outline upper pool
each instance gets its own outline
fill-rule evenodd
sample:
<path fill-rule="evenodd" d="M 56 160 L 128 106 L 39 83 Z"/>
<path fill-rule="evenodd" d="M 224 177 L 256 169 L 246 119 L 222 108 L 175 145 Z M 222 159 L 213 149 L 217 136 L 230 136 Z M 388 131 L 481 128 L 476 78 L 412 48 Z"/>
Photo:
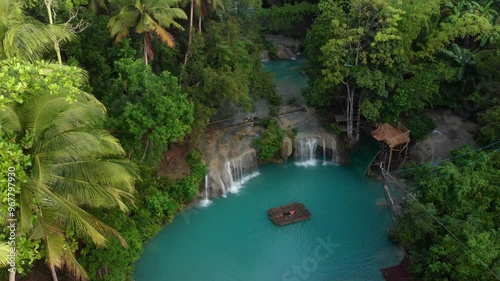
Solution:
<path fill-rule="evenodd" d="M 238 194 L 230 194 L 225 198 L 216 199 L 208 208 L 192 208 L 180 215 L 170 224 L 165 226 L 157 236 L 145 245 L 144 252 L 137 263 L 134 275 L 136 281 L 239 281 L 288 281 L 311 280 L 317 281 L 354 280 L 383 280 L 378 269 L 398 263 L 401 258 L 400 251 L 387 239 L 387 230 L 393 225 L 387 209 L 382 185 L 367 178 L 362 179 L 348 167 L 329 165 L 304 168 L 290 163 L 284 164 L 268 164 L 260 167 L 260 175 L 250 180 Z M 303 202 L 312 215 L 311 219 L 282 227 L 273 225 L 266 215 L 266 209 L 291 202 Z"/>

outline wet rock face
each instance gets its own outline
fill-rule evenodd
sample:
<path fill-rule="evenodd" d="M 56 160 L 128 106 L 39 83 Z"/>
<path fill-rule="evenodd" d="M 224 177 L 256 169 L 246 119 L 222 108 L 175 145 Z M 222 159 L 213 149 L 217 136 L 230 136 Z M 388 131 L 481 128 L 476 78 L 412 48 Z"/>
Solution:
<path fill-rule="evenodd" d="M 263 61 L 268 61 L 270 60 L 269 51 L 267 50 L 262 50 L 260 54 L 260 60 Z"/>
<path fill-rule="evenodd" d="M 269 35 L 269 34 L 264 37 L 269 41 L 270 41 L 276 50 L 276 59 L 295 59 L 297 54 L 300 52 L 300 41 L 296 39 L 291 38 L 280 35 Z"/>

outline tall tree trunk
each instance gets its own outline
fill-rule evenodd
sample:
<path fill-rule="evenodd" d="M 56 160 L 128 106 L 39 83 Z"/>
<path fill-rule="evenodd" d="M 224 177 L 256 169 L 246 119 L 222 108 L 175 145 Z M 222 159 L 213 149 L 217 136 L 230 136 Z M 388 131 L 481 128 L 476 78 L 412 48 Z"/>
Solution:
<path fill-rule="evenodd" d="M 52 275 L 53 281 L 58 281 L 57 275 L 55 270 L 55 266 L 52 264 L 51 263 L 50 267 Z"/>
<path fill-rule="evenodd" d="M 193 22 L 194 6 L 194 0 L 191 0 L 190 15 L 190 21 L 189 38 L 189 43 L 193 42 L 192 41 L 192 36 Z"/>
<path fill-rule="evenodd" d="M 52 26 L 54 23 L 54 21 L 52 12 L 51 8 L 52 0 L 45 0 L 44 2 L 47 10 L 49 22 Z M 58 61 L 59 64 L 62 65 L 62 60 L 61 55 L 59 41 L 58 43 L 57 38 L 54 42 L 54 49 L 55 49 Z"/>
<path fill-rule="evenodd" d="M 356 143 L 359 139 L 360 131 L 360 123 L 361 107 L 362 97 L 362 93 L 361 93 L 358 99 L 357 119 L 355 139 Z"/>
<path fill-rule="evenodd" d="M 202 21 L 201 10 L 198 18 L 198 33 L 201 34 L 202 32 Z"/>
<path fill-rule="evenodd" d="M 144 36 L 143 38 L 144 42 L 143 43 L 144 57 L 144 61 L 146 65 L 148 65 L 148 61 L 147 48 L 147 40 L 146 35 L 147 37 L 147 32 L 144 32 Z"/>
<path fill-rule="evenodd" d="M 9 281 L 15 281 L 16 276 L 16 272 L 15 270 L 13 271 L 9 271 Z"/>
<path fill-rule="evenodd" d="M 351 89 L 348 82 L 342 82 L 346 85 L 347 89 L 347 94 L 346 98 L 347 102 L 346 107 L 347 114 L 346 112 L 347 122 L 347 135 L 350 142 L 354 141 L 353 134 L 353 113 L 354 93 L 354 89 Z"/>

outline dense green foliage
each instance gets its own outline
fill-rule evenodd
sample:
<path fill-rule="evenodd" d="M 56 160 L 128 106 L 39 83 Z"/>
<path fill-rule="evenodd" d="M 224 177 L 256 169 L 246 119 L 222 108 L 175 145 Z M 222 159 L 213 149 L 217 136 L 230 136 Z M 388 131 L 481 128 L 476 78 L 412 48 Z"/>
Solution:
<path fill-rule="evenodd" d="M 67 25 L 61 24 L 45 24 L 32 17 L 25 14 L 23 9 L 26 5 L 25 1 L 21 0 L 1 0 L 0 5 L 0 58 L 21 58 L 33 61 L 43 58 L 44 55 L 54 50 L 54 42 L 65 42 L 75 37 Z"/>
<path fill-rule="evenodd" d="M 3 67 L 0 75 L 13 83 L 5 84 L 3 91 L 11 94 L 11 101 L 4 104 L 0 113 L 0 119 L 2 138 L 11 137 L 13 144 L 3 147 L 13 159 L 4 159 L 2 166 L 12 166 L 18 169 L 20 177 L 14 189 L 18 196 L 9 199 L 9 206 L 17 209 L 19 237 L 28 238 L 28 243 L 18 245 L 20 251 L 27 251 L 18 257 L 19 273 L 35 260 L 43 257 L 51 268 L 65 268 L 77 279 L 86 278 L 87 274 L 75 258 L 76 239 L 87 239 L 92 243 L 101 246 L 105 244 L 108 236 L 118 236 L 123 245 L 127 244 L 115 230 L 104 224 L 81 207 L 116 207 L 125 212 L 133 201 L 134 185 L 136 174 L 134 165 L 129 161 L 123 159 L 125 153 L 115 138 L 101 128 L 105 117 L 105 108 L 93 96 L 78 89 L 86 80 L 81 71 L 71 67 L 10 61 Z M 74 73 L 73 79 L 62 78 L 68 73 Z M 10 205 L 11 199 L 16 205 Z M 40 250 L 39 241 L 43 242 Z M 21 144 L 22 148 L 15 144 Z"/>
<path fill-rule="evenodd" d="M 172 142 L 181 141 L 183 136 L 190 131 L 190 126 L 193 121 L 193 104 L 187 100 L 187 96 L 183 93 L 176 79 L 167 70 L 158 75 L 154 74 L 149 66 L 138 60 L 122 59 L 115 62 L 115 69 L 119 77 L 113 80 L 111 90 L 103 98 L 104 103 L 107 107 L 111 116 L 109 122 L 112 130 L 117 131 L 130 158 L 141 162 L 146 160 L 155 164 L 160 160 L 165 149 Z"/>
<path fill-rule="evenodd" d="M 306 45 L 306 53 L 309 61 L 307 72 L 311 79 L 306 95 L 310 103 L 317 106 L 346 109 L 348 117 L 348 136 L 352 138 L 354 128 L 349 126 L 353 119 L 355 103 L 360 106 L 362 116 L 369 121 L 397 121 L 402 113 L 420 110 L 429 105 L 445 105 L 453 108 L 458 106 L 466 98 L 474 96 L 476 100 L 487 98 L 494 90 L 484 84 L 480 85 L 479 81 L 487 81 L 493 70 L 490 65 L 481 67 L 482 74 L 478 75 L 474 55 L 498 46 L 500 28 L 486 11 L 491 5 L 482 0 L 469 8 L 456 8 L 454 4 L 444 5 L 439 1 L 432 0 L 408 2 L 386 0 L 372 1 L 359 0 L 345 1 L 324 0 L 319 3 L 320 14 L 307 36 Z M 454 14 L 450 15 L 447 6 L 455 7 Z M 498 56 L 490 51 L 491 59 Z"/>
<path fill-rule="evenodd" d="M 498 19 L 499 3 L 492 1 L 469 1 L 323 0 L 319 3 L 286 1 L 283 6 L 262 10 L 260 0 L 233 1 L 209 0 L 178 1 L 132 0 L 0 0 L 0 169 L 1 212 L 9 212 L 9 191 L 17 199 L 16 212 L 21 227 L 17 235 L 17 273 L 28 275 L 34 264 L 41 265 L 45 262 L 55 275 L 70 276 L 71 280 L 129 280 L 144 243 L 158 232 L 163 224 L 168 223 L 195 198 L 206 171 L 197 143 L 214 116 L 229 115 L 228 108 L 235 105 L 252 112 L 254 100 L 261 98 L 269 99 L 272 114 L 278 114 L 281 98 L 275 91 L 272 77 L 262 70 L 259 53 L 266 43 L 258 31 L 283 32 L 295 29 L 300 33 L 317 16 L 307 35 L 305 52 L 308 60 L 307 73 L 311 82 L 305 94 L 310 104 L 333 111 L 347 110 L 349 119 L 348 135 L 353 138 L 355 107 L 360 106 L 362 119 L 370 122 L 395 121 L 408 116 L 413 139 L 419 139 L 433 128 L 433 123 L 415 114 L 428 106 L 445 106 L 480 122 L 479 143 L 489 144 L 498 140 L 499 130 L 500 29 Z M 490 278 L 478 258 L 494 270 L 498 251 L 498 207 L 494 200 L 498 195 L 498 152 L 472 153 L 466 158 L 414 176 L 423 187 L 419 192 L 419 200 L 465 241 L 476 257 L 462 249 L 419 208 L 419 204 L 411 202 L 398 228 L 401 242 L 412 251 L 413 273 L 431 279 L 477 280 Z M 158 165 L 165 152 L 187 142 L 190 175 L 178 180 L 158 176 Z M 269 119 L 255 144 L 261 161 L 273 160 L 280 150 L 285 133 L 275 119 Z M 0 235 L 0 253 L 4 253 L 8 235 L 6 227 Z M 15 168 L 16 187 L 9 190 L 9 167 Z M 56 60 L 65 66 L 44 62 Z M 5 266 L 5 260 L 0 258 L 0 266 Z"/>
<path fill-rule="evenodd" d="M 397 233 L 401 243 L 409 250 L 410 256 L 412 273 L 427 280 L 495 280 L 493 273 L 498 273 L 500 269 L 498 261 L 500 257 L 500 239 L 498 215 L 500 211 L 498 201 L 500 194 L 498 183 L 500 179 L 500 154 L 497 149 L 493 151 L 475 152 L 467 148 L 452 153 L 450 157 L 467 154 L 450 162 L 442 164 L 435 168 L 427 167 L 416 172 L 416 183 L 420 188 L 416 189 L 418 202 L 410 199 L 405 202 L 404 214 L 397 224 Z M 465 245 L 459 244 L 458 239 Z"/>
<path fill-rule="evenodd" d="M 268 119 L 264 124 L 264 129 L 260 135 L 256 140 L 255 138 L 254 144 L 258 152 L 259 161 L 264 162 L 270 161 L 275 159 L 281 148 L 283 139 L 286 135 L 286 133 L 280 126 L 276 119 Z"/>
<path fill-rule="evenodd" d="M 415 141 L 419 141 L 424 139 L 426 135 L 434 129 L 436 128 L 436 125 L 432 118 L 428 117 L 429 116 L 422 114 L 418 115 L 414 114 L 416 115 L 411 115 L 409 120 L 405 123 L 410 131 L 410 135 L 412 140 Z"/>
<path fill-rule="evenodd" d="M 259 20 L 261 25 L 264 30 L 272 32 L 276 32 L 289 29 L 295 24 L 298 23 L 303 22 L 306 17 L 311 17 L 315 16 L 318 12 L 318 8 L 316 4 L 312 4 L 306 1 L 298 3 L 292 5 L 292 4 L 287 3 L 282 6 L 273 6 L 270 8 L 261 10 L 259 14 Z"/>
<path fill-rule="evenodd" d="M 485 145 L 493 142 L 498 141 L 500 134 L 500 102 L 499 98 L 493 99 L 493 106 L 480 114 L 479 120 L 483 126 L 481 127 L 480 132 L 478 138 L 478 143 Z"/>
<path fill-rule="evenodd" d="M 129 243 L 127 248 L 122 247 L 117 239 L 110 240 L 106 248 L 98 248 L 92 245 L 87 246 L 82 250 L 80 259 L 83 266 L 88 270 L 92 280 L 123 281 L 130 277 L 134 269 L 130 264 L 137 260 L 142 252 L 142 244 L 157 234 L 163 224 L 171 222 L 175 215 L 194 199 L 197 193 L 199 184 L 203 179 L 205 174 L 205 166 L 201 164 L 202 156 L 198 151 L 193 151 L 189 156 L 188 162 L 191 168 L 191 175 L 179 181 L 174 181 L 156 176 L 154 171 L 143 165 L 141 174 L 144 178 L 135 186 L 142 196 L 137 199 L 135 207 L 127 216 L 117 211 L 95 210 L 95 215 L 99 217 L 122 234 L 123 238 Z"/>
<path fill-rule="evenodd" d="M 222 1 L 193 1 L 184 8 L 196 7 L 199 26 L 192 42 L 187 42 L 186 13 L 175 1 L 37 1 L 5 0 L 1 10 L 0 37 L 3 41 L 0 58 L 14 57 L 35 62 L 31 64 L 5 60 L 0 75 L 2 130 L 2 166 L 15 165 L 18 179 L 28 183 L 41 175 L 56 183 L 35 197 L 22 214 L 24 223 L 33 222 L 35 227 L 49 223 L 55 226 L 48 238 L 40 236 L 37 227 L 34 234 L 28 229 L 18 235 L 18 273 L 28 273 L 35 261 L 45 258 L 54 274 L 63 276 L 74 274 L 74 279 L 107 280 L 125 280 L 131 277 L 134 262 L 139 256 L 144 242 L 156 234 L 162 225 L 169 222 L 197 196 L 199 184 L 206 173 L 201 154 L 195 149 L 199 138 L 213 115 L 224 111 L 227 104 L 235 104 L 252 111 L 254 99 L 266 98 L 276 106 L 282 101 L 275 91 L 271 76 L 263 71 L 259 59 L 259 52 L 262 46 L 254 14 L 246 12 L 260 7 L 259 1 L 240 1 L 237 8 Z M 71 193 L 63 179 L 53 180 L 48 167 L 32 160 L 40 160 L 39 145 L 46 140 L 34 125 L 35 133 L 17 118 L 29 119 L 29 113 L 36 114 L 37 103 L 51 105 L 39 113 L 53 111 L 53 115 L 44 113 L 44 131 L 51 136 L 60 130 L 62 151 L 53 144 L 50 148 L 58 152 L 47 151 L 47 157 L 55 153 L 64 159 L 53 158 L 55 177 L 76 175 L 75 191 Z M 191 173 L 183 179 L 173 180 L 157 175 L 158 163 L 172 144 L 186 142 L 191 143 L 188 161 Z M 66 203 L 82 217 L 60 215 L 50 206 L 43 205 L 45 194 L 57 187 L 64 201 L 57 201 Z M 49 216 L 39 224 L 37 215 L 29 219 L 31 205 L 59 216 Z M 64 161 L 81 161 L 86 154 L 95 166 L 82 164 L 67 171 L 61 169 L 67 165 Z M 124 171 L 109 171 L 110 167 L 123 167 L 135 177 L 135 166 L 139 167 L 134 199 L 132 193 L 133 176 L 127 176 Z M 35 60 L 46 58 L 51 60 L 55 58 L 60 62 L 82 67 L 89 72 L 76 67 L 61 67 Z M 98 176 L 99 172 L 108 174 L 101 177 L 115 193 L 107 193 L 91 175 Z M 32 190 L 28 184 L 14 194 L 28 194 Z M 123 150 L 115 138 L 102 129 L 103 125 L 123 144 Z M 128 182 L 128 190 L 121 190 L 120 182 Z M 91 158 L 87 153 L 93 145 L 96 150 Z M 90 219 L 86 229 L 79 223 Z M 83 134 L 79 140 L 69 135 Z M 74 148 L 63 153 L 65 146 Z M 51 220 L 56 217 L 60 218 L 57 224 Z M 3 252 L 6 245 L 2 242 L 0 247 Z M 85 92 L 92 92 L 98 100 Z M 2 241 L 8 237 L 1 233 Z M 102 196 L 91 199 L 96 193 Z"/>
<path fill-rule="evenodd" d="M 227 101 L 241 106 L 244 110 L 249 111 L 253 109 L 252 98 L 267 98 L 273 101 L 279 99 L 274 89 L 274 85 L 269 74 L 263 71 L 258 57 L 259 47 L 252 43 L 259 38 L 254 34 L 245 32 L 238 23 L 236 18 L 231 17 L 223 23 L 211 21 L 205 23 L 206 33 L 203 37 L 196 36 L 191 44 L 186 63 L 180 77 L 183 85 L 194 104 L 197 117 L 193 126 L 193 136 L 199 136 L 209 122 L 211 117 L 218 111 L 224 112 Z"/>

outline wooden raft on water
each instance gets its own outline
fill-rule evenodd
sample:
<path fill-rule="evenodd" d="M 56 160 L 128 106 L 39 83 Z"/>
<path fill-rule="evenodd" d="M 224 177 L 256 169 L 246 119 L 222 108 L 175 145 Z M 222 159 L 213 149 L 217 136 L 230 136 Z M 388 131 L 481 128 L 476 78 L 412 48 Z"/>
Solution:
<path fill-rule="evenodd" d="M 304 204 L 296 202 L 293 203 L 274 208 L 268 209 L 267 213 L 270 219 L 274 224 L 279 225 L 285 225 L 304 220 L 308 219 L 312 216 L 310 212 L 305 208 Z M 291 211 L 293 210 L 296 212 L 292 215 L 282 215 Z"/>

